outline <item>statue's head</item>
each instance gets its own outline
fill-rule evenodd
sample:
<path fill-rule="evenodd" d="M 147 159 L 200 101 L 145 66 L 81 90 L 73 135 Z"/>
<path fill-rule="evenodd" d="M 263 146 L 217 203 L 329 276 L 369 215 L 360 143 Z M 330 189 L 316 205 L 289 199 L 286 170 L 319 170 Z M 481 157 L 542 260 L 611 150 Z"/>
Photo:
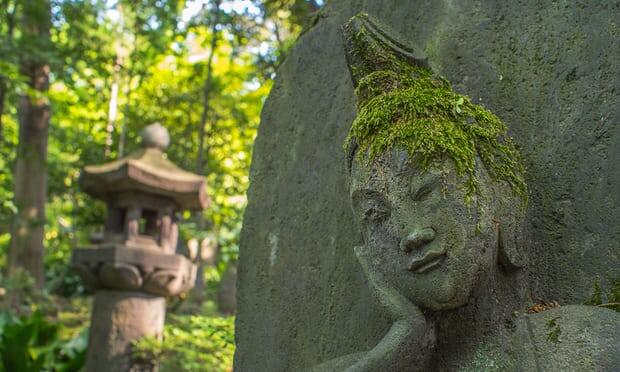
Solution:
<path fill-rule="evenodd" d="M 347 152 L 352 206 L 371 259 L 371 269 L 376 270 L 395 288 L 414 303 L 426 309 L 443 310 L 459 307 L 467 303 L 477 285 L 492 272 L 511 272 L 523 266 L 523 259 L 519 253 L 519 226 L 527 192 L 519 154 L 506 134 L 506 127 L 495 115 L 453 91 L 447 81 L 435 76 L 424 59 L 396 41 L 365 14 L 353 18 L 345 27 L 345 41 L 348 60 L 358 99 L 358 112 L 345 146 Z"/>

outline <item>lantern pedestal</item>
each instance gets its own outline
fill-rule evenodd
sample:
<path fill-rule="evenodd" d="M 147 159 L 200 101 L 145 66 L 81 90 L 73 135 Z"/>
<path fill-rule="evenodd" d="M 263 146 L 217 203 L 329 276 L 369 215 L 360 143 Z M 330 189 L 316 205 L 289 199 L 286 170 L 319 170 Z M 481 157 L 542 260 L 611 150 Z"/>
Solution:
<path fill-rule="evenodd" d="M 132 355 L 131 343 L 146 336 L 161 336 L 163 331 L 166 309 L 166 301 L 164 297 L 146 294 L 141 292 L 101 290 L 96 292 L 91 319 L 91 324 L 86 367 L 87 372 L 130 371 L 135 365 Z"/>

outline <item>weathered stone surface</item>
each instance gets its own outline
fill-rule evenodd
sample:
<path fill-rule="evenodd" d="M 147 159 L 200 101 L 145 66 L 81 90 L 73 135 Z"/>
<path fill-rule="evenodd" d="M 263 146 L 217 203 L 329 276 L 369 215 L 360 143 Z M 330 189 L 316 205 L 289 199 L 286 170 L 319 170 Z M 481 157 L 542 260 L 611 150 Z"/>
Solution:
<path fill-rule="evenodd" d="M 334 358 L 372 348 L 386 332 L 389 324 L 371 297 L 352 248 L 362 242 L 350 209 L 342 145 L 355 115 L 355 98 L 344 55 L 341 27 L 351 16 L 365 10 L 393 28 L 428 55 L 430 66 L 450 81 L 455 89 L 487 107 L 507 123 L 527 162 L 530 198 L 526 229 L 530 297 L 569 303 L 582 303 L 589 295 L 596 276 L 602 279 L 604 288 L 609 278 L 619 278 L 620 226 L 620 169 L 616 165 L 620 158 L 620 78 L 614 66 L 620 58 L 620 26 L 615 16 L 620 10 L 620 1 L 595 3 L 462 1 L 345 0 L 329 3 L 312 29 L 305 33 L 280 70 L 278 79 L 265 108 L 255 148 L 248 205 L 242 235 L 239 271 L 236 368 L 240 371 L 283 371 L 300 370 Z M 443 331 L 445 335 L 460 336 L 458 328 Z M 475 349 L 461 349 L 475 355 Z"/>
<path fill-rule="evenodd" d="M 88 248 L 75 250 L 72 257 L 72 266 L 82 279 L 91 289 L 95 290 L 100 288 L 116 290 L 140 290 L 154 295 L 165 296 L 177 296 L 190 290 L 196 278 L 196 267 L 187 257 L 176 254 L 163 254 L 156 250 L 140 248 L 131 248 L 121 245 L 103 244 L 94 248 Z"/>
<path fill-rule="evenodd" d="M 91 320 L 90 334 L 86 370 L 90 372 L 129 371 L 134 365 L 131 355 L 131 343 L 142 337 L 154 335 L 162 335 L 166 309 L 166 298 L 148 295 L 140 292 L 100 290 L 96 292 Z"/>
<path fill-rule="evenodd" d="M 536 314 L 527 315 L 518 321 L 513 343 L 522 346 L 518 351 L 515 366 L 517 370 L 528 371 L 617 371 L 620 367 L 620 315 L 615 311 L 589 306 L 579 306 L 571 305 L 553 309 Z"/>
<path fill-rule="evenodd" d="M 141 133 L 143 147 L 148 148 L 156 148 L 163 151 L 169 146 L 170 142 L 170 136 L 166 128 L 159 123 L 154 123 L 144 128 Z"/>

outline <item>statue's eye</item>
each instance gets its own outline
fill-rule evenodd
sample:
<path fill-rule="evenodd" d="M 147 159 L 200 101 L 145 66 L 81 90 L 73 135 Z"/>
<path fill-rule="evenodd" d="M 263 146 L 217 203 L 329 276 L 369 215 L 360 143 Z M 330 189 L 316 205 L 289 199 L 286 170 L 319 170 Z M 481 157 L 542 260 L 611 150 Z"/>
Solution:
<path fill-rule="evenodd" d="M 386 219 L 389 215 L 388 211 L 382 208 L 372 207 L 370 207 L 364 211 L 363 219 L 366 221 L 371 222 L 380 222 Z"/>
<path fill-rule="evenodd" d="M 389 207 L 383 202 L 379 200 L 370 199 L 362 202 L 360 208 L 361 213 L 361 217 L 364 222 L 381 222 L 385 220 L 389 217 L 390 213 Z"/>
<path fill-rule="evenodd" d="M 358 214 L 358 218 L 365 223 L 377 223 L 385 221 L 390 216 L 391 210 L 389 203 L 382 194 L 374 190 L 360 190 L 353 193 L 353 205 Z"/>
<path fill-rule="evenodd" d="M 426 182 L 420 187 L 416 190 L 413 191 L 412 196 L 413 201 L 421 201 L 426 199 L 439 185 L 439 181 L 440 181 L 439 177 L 434 177 L 434 178 Z"/>

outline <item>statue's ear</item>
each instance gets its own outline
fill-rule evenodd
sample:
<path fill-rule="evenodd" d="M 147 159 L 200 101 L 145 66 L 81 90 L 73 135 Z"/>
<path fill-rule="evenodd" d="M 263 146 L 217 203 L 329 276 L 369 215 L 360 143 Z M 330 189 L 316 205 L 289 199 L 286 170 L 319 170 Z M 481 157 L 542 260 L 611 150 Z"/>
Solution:
<path fill-rule="evenodd" d="M 500 223 L 498 226 L 498 262 L 505 272 L 513 272 L 526 266 L 526 261 L 525 257 L 522 253 L 523 243 L 521 227 L 520 223 L 514 222 L 510 223 Z"/>

